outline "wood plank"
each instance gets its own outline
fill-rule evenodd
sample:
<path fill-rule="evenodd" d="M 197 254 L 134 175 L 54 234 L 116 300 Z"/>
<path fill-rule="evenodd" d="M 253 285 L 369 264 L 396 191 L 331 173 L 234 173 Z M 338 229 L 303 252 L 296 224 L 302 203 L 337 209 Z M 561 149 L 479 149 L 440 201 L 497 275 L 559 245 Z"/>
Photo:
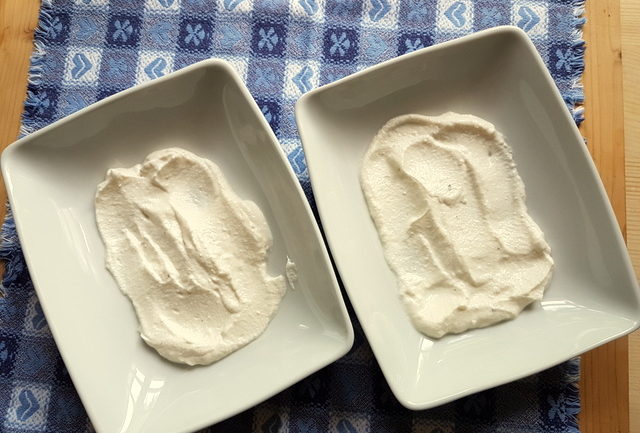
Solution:
<path fill-rule="evenodd" d="M 625 153 L 627 224 L 627 243 L 637 276 L 640 275 L 640 104 L 640 83 L 637 78 L 640 67 L 640 3 L 636 0 L 621 0 L 621 41 L 623 53 L 624 118 L 625 122 Z M 629 336 L 629 379 L 630 433 L 640 433 L 640 332 L 636 332 Z"/>
<path fill-rule="evenodd" d="M 619 0 L 588 0 L 586 4 L 587 23 L 584 29 L 584 37 L 588 44 L 586 55 L 587 66 L 583 81 L 585 88 L 585 120 L 582 130 L 600 174 L 623 232 L 626 227 L 626 207 L 624 167 L 624 138 L 622 70 L 622 60 L 620 36 L 620 13 Z M 580 428 L 583 433 L 629 433 L 629 422 L 628 349 L 627 338 L 622 338 L 585 354 L 582 358 L 582 372 L 580 384 L 582 409 L 580 417 Z"/>
<path fill-rule="evenodd" d="M 33 33 L 38 21 L 38 15 L 40 3 L 38 0 L 1 0 L 0 5 L 0 151 L 17 138 L 26 90 L 30 55 L 33 50 Z M 0 178 L 0 203 L 6 203 L 6 193 L 3 182 Z M 0 206 L 0 218 L 4 217 L 4 206 Z"/>

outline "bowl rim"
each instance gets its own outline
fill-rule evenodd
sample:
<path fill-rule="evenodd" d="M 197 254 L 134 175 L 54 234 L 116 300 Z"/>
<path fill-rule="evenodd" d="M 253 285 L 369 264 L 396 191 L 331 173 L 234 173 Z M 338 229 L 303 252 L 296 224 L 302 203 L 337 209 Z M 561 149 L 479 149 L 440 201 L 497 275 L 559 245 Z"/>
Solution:
<path fill-rule="evenodd" d="M 310 375 L 331 364 L 349 352 L 354 342 L 354 329 L 329 254 L 328 249 L 310 205 L 278 139 L 262 114 L 254 98 L 232 64 L 223 59 L 211 58 L 193 64 L 158 78 L 123 90 L 85 107 L 11 143 L 2 152 L 0 167 L 6 188 L 19 239 L 25 239 L 23 227 L 20 216 L 24 205 L 19 204 L 13 190 L 12 163 L 18 150 L 33 141 L 66 124 L 117 101 L 196 71 L 219 68 L 227 75 L 226 79 L 236 84 L 243 100 L 254 113 L 263 132 L 267 134 L 269 142 L 292 181 L 298 198 L 302 203 L 309 227 L 321 251 L 322 262 L 328 271 L 332 287 L 326 287 L 334 292 L 336 301 L 333 307 L 339 314 L 335 321 L 343 331 L 344 340 L 340 342 L 341 348 L 330 356 L 327 361 L 311 368 L 305 368 L 303 374 L 291 375 L 278 386 L 271 389 L 258 400 L 249 404 L 238 405 L 233 411 L 228 411 L 226 415 L 204 419 L 190 428 L 200 429 L 224 420 L 265 401 Z M 78 388 L 75 384 L 77 378 L 74 367 L 79 361 L 69 359 L 65 347 L 65 338 L 61 335 L 55 320 L 48 320 L 51 316 L 47 302 L 40 302 L 54 341 L 62 359 L 69 366 L 68 371 L 75 388 L 90 419 L 94 422 L 101 417 L 95 417 L 103 406 L 95 404 L 85 404 L 93 400 L 87 387 Z M 35 293 L 41 299 L 40 293 L 48 283 L 42 281 L 37 272 L 31 272 L 31 279 Z M 29 247 L 23 246 L 24 258 L 28 268 L 32 262 Z M 96 429 L 103 427 L 97 424 Z"/>
<path fill-rule="evenodd" d="M 541 70 L 547 85 L 552 89 L 555 103 L 566 106 L 557 85 L 532 41 L 524 30 L 512 25 L 504 25 L 487 29 L 417 50 L 385 61 L 361 70 L 335 81 L 316 88 L 302 95 L 297 101 L 295 107 L 296 121 L 303 148 L 307 151 L 315 139 L 310 139 L 305 127 L 300 119 L 304 117 L 303 113 L 312 102 L 326 91 L 340 87 L 352 81 L 356 81 L 374 72 L 394 67 L 410 59 L 426 56 L 480 39 L 506 36 L 522 42 Z M 640 318 L 633 320 L 632 326 L 586 347 L 572 350 L 568 355 L 559 360 L 541 363 L 539 367 L 523 373 L 512 373 L 499 380 L 495 380 L 489 385 L 477 387 L 469 387 L 459 392 L 435 399 L 417 402 L 412 400 L 407 392 L 401 389 L 397 381 L 389 379 L 393 369 L 385 368 L 378 362 L 394 395 L 403 406 L 412 410 L 422 410 L 442 405 L 474 393 L 505 384 L 542 371 L 630 333 L 640 328 Z M 615 242 L 617 248 L 624 252 L 623 256 L 624 266 L 627 272 L 626 276 L 632 283 L 631 290 L 635 296 L 636 300 L 640 300 L 640 290 L 624 240 L 618 223 L 592 157 L 587 146 L 580 146 L 579 151 L 585 155 L 590 173 L 596 178 L 597 191 L 606 200 L 605 205 L 608 222 L 616 228 Z M 584 140 L 569 110 L 564 110 L 564 121 L 569 123 L 576 140 Z M 329 212 L 326 208 L 323 201 L 316 199 L 316 204 L 321 221 L 325 219 Z M 308 165 L 309 176 L 313 187 L 315 179 L 321 176 L 314 172 L 313 164 Z M 335 264 L 340 275 L 347 266 L 335 259 Z M 325 230 L 327 242 L 331 249 L 332 242 L 329 230 Z M 343 284 L 348 296 L 352 290 L 348 284 Z M 355 315 L 360 318 L 354 302 L 349 297 L 354 307 Z M 371 347 L 378 361 L 377 352 L 382 349 Z M 367 335 L 366 329 L 363 325 L 363 333 Z M 333 244 L 340 243 L 335 240 Z"/>

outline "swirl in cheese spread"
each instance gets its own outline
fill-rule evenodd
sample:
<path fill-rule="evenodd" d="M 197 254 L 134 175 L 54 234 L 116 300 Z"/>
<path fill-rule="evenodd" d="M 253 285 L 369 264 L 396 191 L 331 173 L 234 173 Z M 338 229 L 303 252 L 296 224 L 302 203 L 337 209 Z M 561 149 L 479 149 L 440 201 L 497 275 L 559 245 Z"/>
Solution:
<path fill-rule="evenodd" d="M 130 298 L 139 320 L 141 338 L 169 360 L 190 365 L 209 364 L 244 346 L 262 333 L 275 313 L 286 289 L 284 276 L 270 277 L 266 271 L 267 251 L 272 243 L 271 233 L 264 216 L 255 203 L 238 198 L 215 163 L 181 149 L 173 148 L 151 153 L 143 163 L 130 168 L 111 169 L 99 187 L 95 201 L 97 222 L 107 251 L 107 267 L 115 278 L 122 292 Z"/>
<path fill-rule="evenodd" d="M 510 148 L 492 124 L 472 115 L 447 113 L 436 117 L 406 115 L 392 119 L 378 132 L 366 153 L 361 171 L 361 185 L 373 220 L 377 228 L 387 262 L 396 275 L 403 304 L 415 328 L 430 337 L 439 338 L 448 333 L 459 333 L 472 328 L 484 327 L 516 316 L 531 302 L 541 299 L 552 274 L 553 262 L 542 232 L 526 212 L 524 185 L 515 167 Z"/>

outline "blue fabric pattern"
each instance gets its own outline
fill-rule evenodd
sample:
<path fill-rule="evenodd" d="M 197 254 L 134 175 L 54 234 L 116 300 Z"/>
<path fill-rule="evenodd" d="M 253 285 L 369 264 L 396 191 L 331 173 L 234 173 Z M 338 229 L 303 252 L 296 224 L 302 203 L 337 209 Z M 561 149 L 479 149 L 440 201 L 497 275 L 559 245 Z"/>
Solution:
<path fill-rule="evenodd" d="M 312 197 L 305 160 L 298 139 L 293 108 L 296 100 L 301 94 L 378 62 L 469 33 L 502 24 L 517 25 L 529 34 L 547 65 L 577 123 L 582 120 L 582 110 L 576 106 L 584 96 L 578 83 L 582 73 L 584 46 L 580 39 L 582 0 L 293 0 L 44 0 L 37 30 L 21 133 L 28 134 L 111 94 L 159 77 L 203 59 L 217 57 L 228 60 L 238 70 L 281 143 L 308 196 Z M 521 380 L 464 398 L 431 410 L 412 412 L 401 407 L 391 392 L 352 313 L 356 334 L 354 347 L 344 358 L 252 409 L 206 430 L 212 432 L 305 432 L 374 433 L 399 432 L 448 433 L 478 432 L 561 433 L 578 432 L 576 417 L 580 408 L 577 387 L 579 368 L 577 359 Z M 0 256 L 7 264 L 0 299 L 0 431 L 10 433 L 75 433 L 93 430 L 54 343 L 30 279 L 10 212 L 3 227 Z"/>

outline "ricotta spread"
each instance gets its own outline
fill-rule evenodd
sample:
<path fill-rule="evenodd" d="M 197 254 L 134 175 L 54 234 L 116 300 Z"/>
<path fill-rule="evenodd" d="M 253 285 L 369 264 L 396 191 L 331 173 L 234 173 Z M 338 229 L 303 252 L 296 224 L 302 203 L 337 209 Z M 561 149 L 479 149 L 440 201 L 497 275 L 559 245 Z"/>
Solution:
<path fill-rule="evenodd" d="M 298 277 L 297 267 L 295 263 L 288 257 L 285 267 L 285 273 L 289 286 L 292 290 L 296 290 L 296 284 Z"/>
<path fill-rule="evenodd" d="M 111 169 L 98 187 L 95 203 L 98 226 L 107 250 L 106 264 L 124 294 L 130 298 L 138 317 L 142 339 L 168 360 L 189 365 L 208 364 L 220 359 L 250 342 L 262 333 L 275 313 L 286 290 L 285 277 L 269 277 L 266 270 L 267 252 L 272 243 L 271 233 L 264 216 L 256 204 L 239 198 L 230 187 L 220 169 L 212 162 L 181 149 L 173 148 L 151 153 L 143 163 L 130 168 Z"/>
<path fill-rule="evenodd" d="M 439 338 L 448 333 L 459 333 L 472 328 L 484 327 L 516 316 L 531 302 L 541 299 L 552 274 L 553 262 L 549 248 L 540 229 L 527 213 L 524 184 L 517 172 L 510 147 L 491 123 L 472 115 L 446 113 L 440 116 L 405 115 L 390 120 L 376 135 L 366 153 L 361 170 L 361 184 L 371 216 L 377 228 L 387 262 L 397 278 L 401 300 L 415 328 L 430 337 Z"/>

